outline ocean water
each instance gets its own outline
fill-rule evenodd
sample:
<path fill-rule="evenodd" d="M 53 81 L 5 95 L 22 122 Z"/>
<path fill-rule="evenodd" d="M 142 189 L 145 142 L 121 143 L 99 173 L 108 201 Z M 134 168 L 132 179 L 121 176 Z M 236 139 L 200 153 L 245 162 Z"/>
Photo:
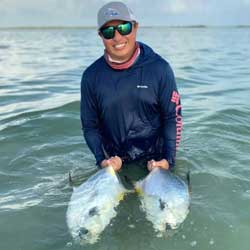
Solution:
<path fill-rule="evenodd" d="M 134 195 L 128 195 L 118 208 L 118 215 L 104 231 L 99 241 L 95 245 L 80 246 L 74 243 L 68 231 L 65 218 L 67 207 L 72 191 L 68 181 L 68 174 L 70 170 L 76 183 L 80 184 L 96 171 L 95 162 L 82 136 L 79 114 L 80 84 L 81 74 L 85 68 L 103 53 L 102 44 L 94 29 L 36 29 L 0 30 L 0 249 L 17 250 L 51 249 L 136 250 L 219 249 L 233 250 L 238 249 L 245 250 L 249 249 L 250 217 L 250 78 L 250 28 L 140 28 L 138 35 L 138 40 L 145 42 L 170 62 L 174 70 L 182 100 L 184 125 L 182 139 L 177 156 L 176 173 L 183 177 L 189 168 L 191 172 L 192 195 L 191 210 L 186 220 L 173 236 L 159 239 L 140 209 L 138 198 Z M 128 170 L 133 177 L 140 176 L 139 170 L 135 167 Z"/>

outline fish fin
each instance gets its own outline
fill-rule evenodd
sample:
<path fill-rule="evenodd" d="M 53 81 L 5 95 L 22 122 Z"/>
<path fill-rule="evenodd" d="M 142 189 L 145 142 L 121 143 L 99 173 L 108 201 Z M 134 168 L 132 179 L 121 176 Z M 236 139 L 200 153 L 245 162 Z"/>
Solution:
<path fill-rule="evenodd" d="M 72 188 L 73 185 L 73 182 L 70 170 L 69 173 L 69 184 Z"/>
<path fill-rule="evenodd" d="M 134 183 L 134 189 L 137 194 L 141 196 L 145 195 L 144 194 L 142 186 L 142 182 L 144 181 L 138 181 Z"/>
<path fill-rule="evenodd" d="M 135 185 L 135 190 L 138 195 L 143 196 L 144 192 L 143 194 L 143 191 L 141 187 L 137 185 L 136 187 Z"/>
<path fill-rule="evenodd" d="M 119 202 L 123 200 L 124 200 L 125 195 L 129 193 L 134 193 L 134 190 L 132 190 L 124 189 L 124 191 L 117 195 L 116 199 L 118 200 L 116 201 L 120 201 Z"/>
<path fill-rule="evenodd" d="M 125 192 L 124 194 L 123 192 L 121 193 L 117 196 L 117 199 L 119 202 L 124 199 Z"/>
<path fill-rule="evenodd" d="M 109 173 L 113 176 L 117 176 L 116 175 L 115 171 L 112 166 L 110 166 L 106 168 Z"/>
<path fill-rule="evenodd" d="M 189 191 L 190 195 L 192 191 L 191 184 L 190 175 L 190 171 L 189 169 L 186 175 L 187 182 Z"/>
<path fill-rule="evenodd" d="M 143 193 L 142 189 L 138 188 L 134 189 L 137 191 L 135 192 L 139 194 L 138 195 L 142 196 L 143 194 Z"/>

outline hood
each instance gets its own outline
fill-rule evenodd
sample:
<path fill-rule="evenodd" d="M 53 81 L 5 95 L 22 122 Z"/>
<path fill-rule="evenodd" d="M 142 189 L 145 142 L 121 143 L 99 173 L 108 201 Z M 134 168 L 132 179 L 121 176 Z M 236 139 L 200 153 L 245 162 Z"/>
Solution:
<path fill-rule="evenodd" d="M 132 66 L 133 68 L 138 67 L 144 66 L 146 64 L 151 63 L 155 61 L 160 59 L 161 57 L 156 53 L 148 46 L 145 44 L 141 42 L 138 42 L 141 50 L 139 58 L 133 66 Z"/>

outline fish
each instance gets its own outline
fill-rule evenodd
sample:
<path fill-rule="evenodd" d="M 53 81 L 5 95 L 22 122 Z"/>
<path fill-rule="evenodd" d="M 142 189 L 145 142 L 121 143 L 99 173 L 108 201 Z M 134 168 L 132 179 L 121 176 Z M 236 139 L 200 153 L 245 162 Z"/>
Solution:
<path fill-rule="evenodd" d="M 139 194 L 141 205 L 141 209 L 145 212 L 147 220 L 151 222 L 155 231 L 158 232 L 158 235 L 162 236 L 168 232 L 172 231 L 178 228 L 183 222 L 187 216 L 189 212 L 191 198 L 190 183 L 184 182 L 181 178 L 174 174 L 169 170 L 162 169 L 157 167 L 152 170 L 143 180 L 140 180 L 135 183 L 135 191 Z M 190 182 L 189 175 L 188 173 L 188 182 Z"/>
<path fill-rule="evenodd" d="M 112 219 L 117 215 L 116 208 L 127 192 L 128 192 L 120 181 L 119 177 L 111 166 L 98 170 L 98 171 L 83 183 L 79 186 L 74 188 L 67 210 L 66 219 L 69 230 L 74 240 L 82 245 L 87 244 L 93 244 L 97 242 L 100 237 L 100 235 L 108 225 Z"/>

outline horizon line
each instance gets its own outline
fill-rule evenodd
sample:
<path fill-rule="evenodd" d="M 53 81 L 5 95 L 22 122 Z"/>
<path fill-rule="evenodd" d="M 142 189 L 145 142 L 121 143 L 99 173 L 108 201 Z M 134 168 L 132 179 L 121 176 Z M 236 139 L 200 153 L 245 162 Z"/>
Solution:
<path fill-rule="evenodd" d="M 250 28 L 250 24 L 245 24 L 247 25 L 151 25 L 139 26 L 142 28 L 218 28 L 222 27 L 234 28 Z M 0 30 L 13 29 L 95 29 L 98 27 L 94 26 L 63 26 L 59 25 L 57 26 L 10 26 L 0 27 Z"/>

